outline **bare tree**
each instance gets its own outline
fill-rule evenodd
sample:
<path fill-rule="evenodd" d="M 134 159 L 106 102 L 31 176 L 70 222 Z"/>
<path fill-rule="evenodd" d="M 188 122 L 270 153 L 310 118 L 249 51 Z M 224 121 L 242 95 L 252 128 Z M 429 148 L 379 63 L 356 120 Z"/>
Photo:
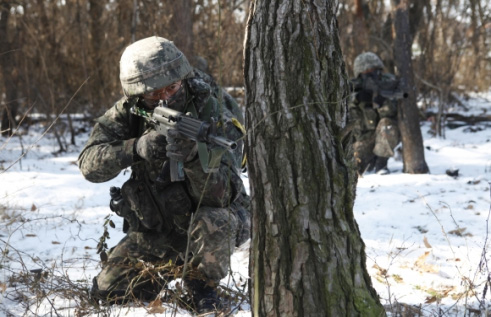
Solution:
<path fill-rule="evenodd" d="M 351 144 L 340 136 L 346 122 L 347 102 L 347 89 L 346 75 L 336 27 L 334 1 L 296 0 L 288 1 L 272 0 L 252 2 L 247 28 L 244 69 L 246 85 L 247 125 L 248 130 L 247 143 L 248 167 L 251 186 L 253 221 L 253 232 L 250 258 L 251 292 L 254 316 L 380 316 L 384 312 L 366 269 L 365 247 L 353 214 L 356 180 Z"/>
<path fill-rule="evenodd" d="M 11 135 L 15 126 L 15 119 L 18 109 L 18 105 L 17 84 L 19 80 L 19 72 L 15 65 L 14 55 L 16 51 L 13 46 L 9 36 L 8 23 L 12 4 L 8 1 L 3 1 L 0 5 L 0 69 L 2 73 L 3 83 L 5 90 L 5 94 L 6 98 L 4 103 L 1 108 L 2 116 L 1 126 L 0 130 L 2 135 Z"/>
<path fill-rule="evenodd" d="M 90 42 L 90 55 L 92 58 L 93 69 L 90 83 L 92 95 L 96 99 L 92 102 L 103 100 L 105 100 L 104 96 L 106 92 L 104 88 L 104 70 L 102 62 L 102 54 L 104 47 L 104 33 L 102 21 L 105 3 L 100 0 L 89 0 Z"/>
<path fill-rule="evenodd" d="M 193 35 L 193 4 L 191 0 L 181 0 L 173 3 L 168 7 L 172 8 L 172 16 L 170 20 L 170 32 L 171 38 L 180 49 L 189 59 L 192 64 L 195 64 L 194 56 Z"/>
<path fill-rule="evenodd" d="M 394 41 L 394 52 L 395 64 L 401 78 L 401 88 L 409 94 L 408 98 L 404 99 L 399 103 L 398 110 L 398 123 L 403 145 L 403 152 L 404 172 L 414 174 L 428 173 L 429 169 L 425 160 L 424 153 L 423 140 L 419 123 L 419 112 L 416 103 L 416 88 L 414 82 L 411 53 L 412 39 L 409 21 L 409 0 L 392 0 L 394 17 L 393 21 L 396 35 Z"/>

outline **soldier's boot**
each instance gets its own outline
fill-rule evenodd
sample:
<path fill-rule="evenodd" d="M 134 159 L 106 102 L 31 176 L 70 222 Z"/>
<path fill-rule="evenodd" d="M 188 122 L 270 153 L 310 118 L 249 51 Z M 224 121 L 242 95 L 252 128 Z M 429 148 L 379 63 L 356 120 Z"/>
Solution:
<path fill-rule="evenodd" d="M 100 289 L 96 277 L 93 280 L 93 285 L 90 291 L 90 299 L 95 303 L 100 303 L 103 305 L 112 305 L 116 304 L 118 305 L 133 301 L 145 301 L 150 302 L 157 298 L 164 284 L 163 285 L 160 279 L 158 283 L 155 281 L 147 280 L 141 283 L 133 283 L 134 285 L 129 286 L 129 284 L 124 282 L 111 290 Z"/>
<path fill-rule="evenodd" d="M 100 290 L 97 282 L 97 278 L 95 276 L 93 279 L 93 285 L 90 290 L 89 297 L 92 302 L 96 305 L 111 305 L 115 304 L 119 305 L 128 302 L 127 298 L 124 291 L 112 291 Z"/>
<path fill-rule="evenodd" d="M 197 313 L 203 313 L 215 311 L 222 309 L 223 307 L 222 303 L 217 293 L 216 287 L 208 285 L 208 283 L 202 280 L 193 279 L 191 280 L 185 280 L 185 285 L 192 299 L 193 306 L 194 306 Z"/>
<path fill-rule="evenodd" d="M 385 175 L 390 173 L 389 169 L 388 171 L 387 163 L 389 158 L 387 157 L 381 157 L 377 156 L 375 164 L 375 173 L 381 175 Z"/>
<path fill-rule="evenodd" d="M 367 166 L 365 170 L 365 172 L 373 172 L 375 170 L 376 166 L 377 158 L 379 157 L 375 156 L 367 163 Z"/>

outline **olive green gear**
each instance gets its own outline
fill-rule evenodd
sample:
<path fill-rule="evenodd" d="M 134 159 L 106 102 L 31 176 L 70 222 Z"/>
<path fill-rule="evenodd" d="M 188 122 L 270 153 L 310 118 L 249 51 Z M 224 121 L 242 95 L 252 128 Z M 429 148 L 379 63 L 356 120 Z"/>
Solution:
<path fill-rule="evenodd" d="M 124 51 L 121 57 L 120 64 L 120 80 L 124 94 L 128 97 L 141 95 L 167 86 L 177 81 L 187 78 L 192 72 L 192 68 L 184 54 L 175 46 L 173 42 L 161 37 L 153 36 L 135 42 L 128 46 Z"/>
<path fill-rule="evenodd" d="M 377 69 L 383 69 L 384 67 L 383 63 L 379 57 L 379 56 L 374 53 L 370 52 L 364 52 L 356 57 L 354 61 L 354 66 L 353 66 L 355 78 L 359 76 L 359 75 L 367 70 L 374 68 Z"/>

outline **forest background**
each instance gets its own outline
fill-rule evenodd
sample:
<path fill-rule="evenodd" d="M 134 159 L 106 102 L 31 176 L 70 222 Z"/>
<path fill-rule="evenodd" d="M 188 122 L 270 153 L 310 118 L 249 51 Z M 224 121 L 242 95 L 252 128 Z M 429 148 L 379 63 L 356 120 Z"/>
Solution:
<path fill-rule="evenodd" d="M 236 87 L 235 95 L 240 102 L 243 83 L 243 42 L 250 0 L 222 0 L 218 1 L 190 0 L 173 1 L 169 0 L 28 0 L 13 1 L 2 0 L 0 4 L 0 104 L 2 116 L 1 134 L 10 134 L 18 122 L 30 123 L 26 114 L 34 112 L 44 114 L 47 121 L 54 121 L 60 113 L 84 113 L 89 119 L 100 115 L 122 96 L 119 80 L 119 58 L 124 48 L 132 42 L 151 35 L 157 35 L 173 40 L 194 65 L 206 70 L 224 87 Z M 491 4 L 486 0 L 422 0 L 413 2 L 409 12 L 410 18 L 414 76 L 419 98 L 422 119 L 426 119 L 425 109 L 435 106 L 442 114 L 449 105 L 458 101 L 456 94 L 487 90 L 491 85 L 491 57 L 489 40 L 491 36 Z M 390 1 L 340 0 L 337 5 L 339 33 L 348 74 L 352 74 L 352 61 L 362 51 L 373 51 L 381 57 L 388 71 L 398 73 L 394 68 L 393 48 L 394 36 Z M 57 136 L 61 133 L 55 125 L 52 131 Z M 66 148 L 60 139 L 60 152 Z M 70 124 L 72 136 L 76 133 Z"/>
<path fill-rule="evenodd" d="M 17 124 L 31 125 L 36 120 L 43 120 L 58 141 L 59 152 L 65 152 L 78 134 L 87 131 L 77 130 L 70 117 L 88 120 L 100 115 L 122 96 L 119 80 L 119 58 L 123 49 L 130 43 L 147 36 L 156 35 L 171 39 L 182 49 L 194 65 L 208 71 L 242 103 L 244 33 L 250 1 L 207 1 L 203 0 L 161 1 L 129 0 L 125 1 L 70 0 L 58 1 L 0 1 L 0 104 L 2 111 L 2 134 L 7 135 L 14 132 Z M 488 90 L 491 82 L 489 41 L 491 32 L 490 4 L 485 1 L 458 1 L 424 0 L 413 3 L 410 9 L 410 40 L 412 44 L 413 66 L 421 120 L 445 117 L 452 104 L 456 103 L 465 108 L 462 97 L 471 92 Z M 394 58 L 395 45 L 391 6 L 388 1 L 356 1 L 336 1 L 339 32 L 347 73 L 352 75 L 352 60 L 361 52 L 370 50 L 381 56 L 389 72 L 396 72 Z M 68 125 L 57 118 L 63 113 L 67 115 Z M 435 135 L 443 131 L 436 125 L 432 125 Z"/>

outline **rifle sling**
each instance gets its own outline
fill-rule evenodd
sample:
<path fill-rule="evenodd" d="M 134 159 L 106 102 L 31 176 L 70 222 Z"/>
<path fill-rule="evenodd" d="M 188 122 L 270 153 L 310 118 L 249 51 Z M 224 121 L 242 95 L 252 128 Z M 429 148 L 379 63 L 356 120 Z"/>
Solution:
<path fill-rule="evenodd" d="M 218 170 L 222 156 L 225 151 L 226 150 L 218 147 L 210 149 L 209 151 L 208 146 L 205 142 L 201 142 L 197 141 L 198 150 L 198 154 L 199 158 L 202 168 L 205 173 L 214 172 Z M 198 114 L 196 110 L 195 106 L 192 101 L 189 105 L 187 110 L 196 118 L 198 118 Z M 209 118 L 212 116 L 210 114 L 211 110 L 209 104 L 207 103 L 203 110 L 204 117 Z"/>

